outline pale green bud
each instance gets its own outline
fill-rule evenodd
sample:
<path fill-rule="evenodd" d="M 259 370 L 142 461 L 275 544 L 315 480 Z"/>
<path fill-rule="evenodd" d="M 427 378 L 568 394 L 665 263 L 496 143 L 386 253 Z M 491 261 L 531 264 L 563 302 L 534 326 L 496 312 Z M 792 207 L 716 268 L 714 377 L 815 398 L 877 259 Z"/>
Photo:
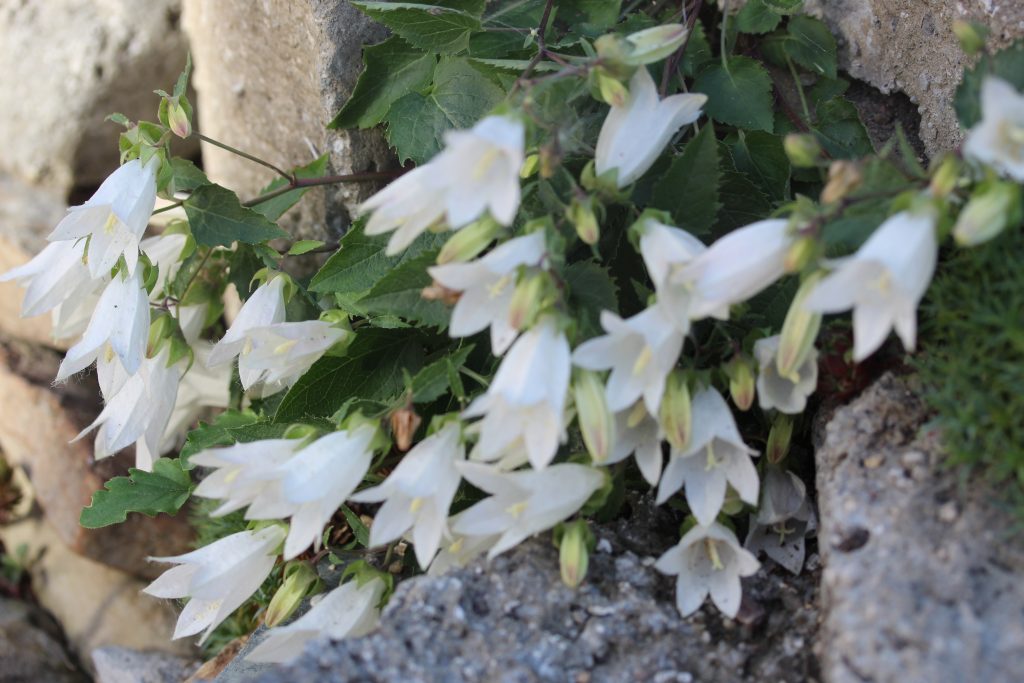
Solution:
<path fill-rule="evenodd" d="M 692 433 L 691 395 L 687 379 L 684 373 L 679 370 L 674 370 L 667 378 L 666 387 L 659 410 L 659 421 L 667 439 L 673 448 L 680 451 L 685 451 L 689 443 Z"/>
<path fill-rule="evenodd" d="M 283 438 L 287 439 L 304 440 L 312 440 L 321 434 L 320 429 L 312 425 L 300 423 L 290 424 L 283 434 Z"/>
<path fill-rule="evenodd" d="M 468 261 L 479 255 L 496 237 L 503 227 L 488 215 L 454 233 L 443 246 L 437 258 L 437 264 Z"/>
<path fill-rule="evenodd" d="M 930 183 L 930 190 L 932 195 L 937 198 L 944 198 L 954 191 L 960 180 L 961 163 L 954 155 L 948 154 L 938 166 L 932 176 Z"/>
<path fill-rule="evenodd" d="M 528 178 L 535 174 L 539 167 L 540 158 L 538 153 L 534 153 L 526 156 L 520 170 L 520 177 L 524 179 Z"/>
<path fill-rule="evenodd" d="M 807 310 L 803 305 L 811 292 L 824 276 L 824 272 L 819 271 L 804 280 L 792 302 L 783 324 L 776 359 L 777 372 L 780 376 L 795 383 L 799 382 L 798 370 L 806 361 L 812 350 L 820 328 L 822 317 L 820 313 Z"/>
<path fill-rule="evenodd" d="M 753 361 L 745 355 L 737 355 L 723 368 L 729 380 L 729 386 L 730 394 L 736 406 L 742 411 L 748 410 L 753 403 L 756 393 L 756 376 Z"/>
<path fill-rule="evenodd" d="M 615 441 L 615 424 L 614 417 L 608 407 L 604 387 L 597 373 L 589 370 L 581 370 L 577 374 L 573 389 L 578 421 L 584 442 L 591 457 L 595 463 L 601 464 L 607 461 Z"/>
<path fill-rule="evenodd" d="M 528 328 L 536 319 L 539 313 L 547 306 L 551 287 L 549 276 L 541 271 L 527 272 L 519 281 L 513 294 L 509 309 L 509 323 L 514 329 L 521 330 Z"/>
<path fill-rule="evenodd" d="M 986 26 L 976 23 L 958 19 L 953 21 L 952 25 L 952 29 L 958 40 L 965 54 L 971 56 L 976 54 L 984 49 L 985 41 L 988 31 Z"/>
<path fill-rule="evenodd" d="M 594 208 L 594 203 L 591 197 L 587 196 L 583 198 L 574 197 L 566 211 L 567 218 L 575 227 L 577 234 L 582 241 L 589 245 L 596 244 L 600 236 L 600 230 L 597 217 Z"/>
<path fill-rule="evenodd" d="M 601 100 L 612 106 L 620 107 L 624 106 L 628 98 L 628 91 L 625 85 L 617 78 L 608 73 L 606 69 L 599 67 L 591 71 L 592 77 L 596 86 L 599 97 Z"/>
<path fill-rule="evenodd" d="M 558 542 L 560 553 L 560 564 L 561 576 L 563 583 L 572 588 L 578 587 L 586 577 L 589 563 L 589 554 L 595 544 L 595 538 L 584 520 L 577 520 L 573 522 L 562 524 Z"/>
<path fill-rule="evenodd" d="M 313 590 L 319 582 L 318 576 L 306 562 L 290 562 L 284 569 L 284 580 L 272 598 L 267 608 L 264 620 L 264 624 L 269 628 L 275 627 L 288 619 L 295 611 L 301 603 L 303 598 Z"/>
<path fill-rule="evenodd" d="M 784 140 L 784 150 L 792 165 L 798 168 L 805 168 L 814 167 L 820 158 L 822 150 L 819 143 L 813 135 L 805 133 L 789 133 Z"/>
<path fill-rule="evenodd" d="M 185 104 L 180 99 L 168 101 L 168 125 L 171 131 L 180 138 L 188 138 L 191 134 L 192 130 L 190 116 L 190 106 L 187 110 Z"/>
<path fill-rule="evenodd" d="M 781 413 L 777 415 L 770 431 L 766 448 L 766 457 L 771 464 L 778 464 L 785 458 L 788 453 L 790 446 L 794 423 L 792 418 L 788 415 Z"/>
<path fill-rule="evenodd" d="M 974 246 L 985 242 L 994 238 L 1010 225 L 1015 225 L 1021 221 L 1021 189 L 1016 183 L 996 181 L 974 195 L 960 213 L 953 230 L 953 235 L 957 243 L 962 246 Z"/>
<path fill-rule="evenodd" d="M 793 241 L 784 258 L 783 266 L 787 273 L 796 273 L 801 271 L 814 259 L 818 251 L 818 243 L 816 239 L 812 237 L 806 236 L 804 237 L 799 237 Z"/>
<path fill-rule="evenodd" d="M 834 162 L 829 166 L 828 181 L 821 194 L 820 201 L 824 204 L 829 204 L 841 200 L 862 183 L 863 176 L 859 163 L 845 160 L 839 160 Z"/>
<path fill-rule="evenodd" d="M 676 23 L 659 26 L 633 33 L 625 38 L 626 54 L 624 60 L 627 65 L 634 66 L 641 66 L 659 61 L 669 56 L 682 46 L 687 37 L 688 31 L 685 25 Z"/>

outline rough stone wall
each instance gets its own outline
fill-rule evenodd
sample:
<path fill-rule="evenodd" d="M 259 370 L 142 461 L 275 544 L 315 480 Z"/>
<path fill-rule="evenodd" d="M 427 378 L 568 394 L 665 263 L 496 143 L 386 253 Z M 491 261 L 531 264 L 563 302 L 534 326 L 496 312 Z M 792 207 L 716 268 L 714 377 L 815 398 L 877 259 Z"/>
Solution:
<path fill-rule="evenodd" d="M 955 19 L 975 21 L 990 27 L 989 46 L 999 49 L 1024 36 L 1024 3 L 1019 0 L 807 0 L 807 10 L 825 19 L 839 40 L 841 65 L 851 76 L 869 83 L 885 93 L 903 91 L 919 106 L 922 119 L 920 137 L 930 155 L 955 147 L 963 139 L 951 103 L 964 66 L 970 62 L 962 52 L 951 27 Z"/>
<path fill-rule="evenodd" d="M 325 128 L 349 95 L 362 68 L 361 46 L 382 40 L 386 32 L 345 1 L 336 0 L 185 0 L 183 20 L 191 41 L 196 68 L 194 82 L 198 95 L 200 129 L 207 135 L 287 169 L 308 162 L 326 151 L 330 153 L 329 172 L 339 174 L 385 168 L 392 164 L 392 157 L 378 131 L 330 131 Z M 349 210 L 367 193 L 367 186 L 345 185 L 311 190 L 300 206 L 286 217 L 284 225 L 296 238 L 328 238 L 338 236 L 348 224 Z M 202 154 L 209 177 L 249 197 L 276 177 L 273 171 L 205 143 Z"/>

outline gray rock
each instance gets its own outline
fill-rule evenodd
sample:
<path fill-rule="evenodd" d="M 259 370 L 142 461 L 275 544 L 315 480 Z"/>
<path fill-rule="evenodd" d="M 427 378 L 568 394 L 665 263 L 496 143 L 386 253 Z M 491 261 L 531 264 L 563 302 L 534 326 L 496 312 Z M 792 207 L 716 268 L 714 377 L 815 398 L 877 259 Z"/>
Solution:
<path fill-rule="evenodd" d="M 43 681 L 50 683 L 86 683 L 89 679 L 81 670 L 65 648 L 60 628 L 50 615 L 34 605 L 6 598 L 0 598 L 0 680 L 4 683 L 36 683 Z"/>
<path fill-rule="evenodd" d="M 1024 4 L 1017 0 L 901 0 L 808 0 L 806 8 L 825 19 L 839 39 L 841 66 L 854 77 L 871 84 L 885 93 L 900 91 L 906 93 L 919 107 L 921 115 L 920 138 L 931 155 L 956 146 L 962 138 L 952 106 L 952 98 L 964 67 L 969 61 L 962 52 L 951 28 L 954 18 L 979 22 L 991 28 L 990 46 L 1003 47 L 1024 35 Z"/>
<path fill-rule="evenodd" d="M 956 470 L 944 468 L 938 435 L 927 427 L 928 414 L 912 382 L 886 374 L 850 405 L 837 411 L 827 426 L 825 440 L 817 452 L 817 484 L 821 526 L 819 541 L 825 564 L 822 581 L 822 630 L 818 643 L 824 680 L 834 683 L 925 681 L 932 683 L 982 681 L 993 683 L 1020 681 L 1024 654 L 1024 540 L 1010 533 L 1019 519 L 1001 505 L 998 493 L 981 481 L 964 482 Z"/>
<path fill-rule="evenodd" d="M 184 64 L 187 47 L 178 25 L 180 0 L 103 0 L 95 3 L 78 0 L 48 0 L 44 3 L 0 0 L 0 138 L 5 142 L 0 168 L 34 184 L 45 186 L 63 195 L 76 186 L 95 186 L 118 165 L 117 126 L 103 121 L 108 114 L 118 110 L 133 119 L 144 118 L 155 120 L 159 99 L 151 92 L 156 88 L 170 89 Z M 185 143 L 179 148 L 184 154 L 195 153 L 195 145 Z"/>
<path fill-rule="evenodd" d="M 392 156 L 378 131 L 329 131 L 325 128 L 347 99 L 362 69 L 361 48 L 384 39 L 385 31 L 348 3 L 334 0 L 267 0 L 257 3 L 246 0 L 185 0 L 183 20 L 191 42 L 196 67 L 194 83 L 198 92 L 200 125 L 207 135 L 287 169 L 308 163 L 325 152 L 330 152 L 329 172 L 338 174 L 383 169 L 392 164 Z M 348 224 L 350 209 L 370 191 L 367 185 L 347 185 L 311 189 L 299 207 L 288 214 L 283 225 L 297 238 L 336 239 Z M 203 145 L 204 165 L 211 178 L 250 198 L 277 176 L 271 170 L 209 145 Z"/>
<path fill-rule="evenodd" d="M 97 683 L 180 683 L 190 676 L 200 664 L 195 660 L 159 652 L 148 652 L 119 647 L 106 647 L 94 650 L 92 654 Z"/>
<path fill-rule="evenodd" d="M 638 504 L 633 511 L 648 536 L 644 558 L 629 550 L 640 537 L 621 533 L 626 523 L 597 528 L 599 550 L 592 555 L 587 581 L 575 591 L 560 583 L 557 553 L 547 538 L 531 540 L 489 563 L 482 560 L 442 576 L 413 578 L 400 584 L 385 611 L 380 630 L 355 640 L 313 643 L 291 666 L 275 668 L 256 680 L 262 683 L 345 682 L 459 682 L 463 681 L 526 682 L 672 682 L 807 681 L 817 679 L 815 660 L 811 652 L 816 622 L 814 599 L 816 576 L 795 578 L 764 570 L 745 584 L 746 600 L 737 621 L 723 619 L 708 606 L 689 619 L 681 619 L 674 605 L 674 582 L 651 568 L 652 558 L 674 542 L 670 529 L 649 527 L 652 513 Z"/>

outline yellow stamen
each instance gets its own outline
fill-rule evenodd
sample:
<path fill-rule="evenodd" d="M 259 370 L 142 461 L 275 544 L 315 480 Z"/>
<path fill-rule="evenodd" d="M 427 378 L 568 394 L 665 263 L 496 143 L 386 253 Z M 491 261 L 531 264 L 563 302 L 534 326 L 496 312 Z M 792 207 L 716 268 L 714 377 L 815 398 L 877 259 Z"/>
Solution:
<path fill-rule="evenodd" d="M 706 447 L 706 456 L 707 456 L 705 469 L 708 471 L 713 469 L 719 464 L 714 455 L 711 442 L 709 442 Z"/>
<path fill-rule="evenodd" d="M 627 418 L 627 426 L 630 428 L 635 428 L 644 419 L 647 414 L 645 406 L 642 401 L 638 401 L 633 407 Z"/>
<path fill-rule="evenodd" d="M 474 180 L 479 180 L 483 178 L 493 165 L 500 155 L 499 149 L 492 147 L 482 154 L 475 165 L 472 174 Z"/>
<path fill-rule="evenodd" d="M 464 543 L 464 538 L 460 537 L 449 545 L 448 551 L 452 554 L 457 554 L 461 549 Z"/>
<path fill-rule="evenodd" d="M 653 351 L 649 345 L 645 345 L 643 349 L 637 358 L 633 366 L 632 371 L 633 375 L 639 375 L 644 372 L 644 371 L 649 364 L 653 357 Z"/>
<path fill-rule="evenodd" d="M 512 517 L 517 518 L 523 513 L 527 506 L 526 501 L 522 501 L 509 506 L 506 510 Z"/>
<path fill-rule="evenodd" d="M 512 274 L 507 274 L 492 284 L 488 286 L 488 293 L 490 298 L 496 298 L 501 295 L 503 291 L 509 284 L 512 280 L 513 276 Z"/>
<path fill-rule="evenodd" d="M 108 217 L 106 221 L 103 229 L 105 233 L 109 235 L 115 232 L 118 220 L 115 214 L 111 212 Z"/>
<path fill-rule="evenodd" d="M 106 363 L 110 363 L 114 359 L 115 353 L 111 345 L 107 344 L 104 348 L 104 359 Z"/>
<path fill-rule="evenodd" d="M 409 508 L 411 514 L 417 514 L 422 506 L 423 502 L 423 497 L 414 497 L 411 502 Z"/>
<path fill-rule="evenodd" d="M 274 350 L 274 355 L 283 355 L 287 353 L 297 344 L 298 340 L 289 340 L 278 345 Z"/>
<path fill-rule="evenodd" d="M 717 542 L 710 538 L 704 538 L 705 546 L 709 557 L 715 570 L 722 570 L 725 568 L 722 562 L 717 549 Z"/>

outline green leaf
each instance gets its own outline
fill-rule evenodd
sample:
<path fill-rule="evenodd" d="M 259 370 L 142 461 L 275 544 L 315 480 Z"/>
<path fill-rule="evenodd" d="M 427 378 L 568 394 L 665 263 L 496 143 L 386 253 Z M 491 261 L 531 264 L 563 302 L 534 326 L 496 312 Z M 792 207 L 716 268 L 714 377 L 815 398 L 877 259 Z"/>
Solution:
<path fill-rule="evenodd" d="M 560 14 L 559 18 L 570 24 L 584 22 L 590 25 L 594 30 L 605 30 L 613 26 L 617 23 L 621 7 L 621 0 L 560 0 L 558 7 Z"/>
<path fill-rule="evenodd" d="M 595 261 L 589 260 L 569 264 L 564 271 L 564 278 L 569 290 L 569 304 L 575 313 L 580 325 L 580 332 L 583 337 L 591 337 L 603 333 L 599 323 L 601 311 L 608 310 L 618 314 L 618 289 L 608 269 Z"/>
<path fill-rule="evenodd" d="M 764 4 L 773 11 L 783 15 L 792 14 L 799 11 L 802 8 L 804 0 L 763 0 Z"/>
<path fill-rule="evenodd" d="M 190 53 L 186 53 L 186 65 L 178 78 L 173 89 L 173 97 L 182 97 L 186 92 L 192 67 L 191 57 Z"/>
<path fill-rule="evenodd" d="M 654 187 L 651 201 L 654 207 L 670 212 L 678 226 L 696 235 L 708 233 L 714 223 L 718 208 L 718 190 L 719 166 L 718 149 L 712 125 L 704 125 L 699 134 L 687 144 L 682 154 L 674 159 L 668 170 Z"/>
<path fill-rule="evenodd" d="M 781 21 L 782 15 L 765 4 L 764 0 L 749 0 L 736 16 L 736 26 L 739 31 L 744 33 L 763 34 L 775 29 Z"/>
<path fill-rule="evenodd" d="M 1019 91 L 1024 91 L 1024 41 L 1019 41 L 1012 46 L 993 55 L 984 55 L 973 68 L 964 71 L 963 78 L 954 96 L 954 106 L 962 129 L 966 130 L 974 126 L 982 117 L 980 96 L 982 83 L 986 75 L 993 75 L 1007 81 Z"/>
<path fill-rule="evenodd" d="M 415 47 L 433 52 L 451 53 L 462 51 L 468 47 L 470 34 L 481 29 L 480 17 L 485 4 L 485 0 L 452 0 L 430 4 L 407 2 L 375 2 L 364 0 L 354 0 L 350 3 L 375 20 L 383 24 Z"/>
<path fill-rule="evenodd" d="M 189 458 L 196 453 L 211 448 L 235 444 L 282 437 L 287 426 L 273 423 L 251 411 L 228 410 L 219 415 L 210 423 L 201 422 L 198 427 L 190 432 L 180 454 L 182 465 L 185 470 L 191 470 L 194 466 L 189 462 Z"/>
<path fill-rule="evenodd" d="M 289 423 L 309 417 L 326 417 L 332 415 L 350 398 L 386 402 L 404 391 L 403 372 L 417 373 L 423 362 L 423 335 L 415 330 L 370 328 L 358 331 L 343 357 L 328 356 L 320 359 L 310 369 L 288 392 L 280 404 L 274 419 L 278 423 Z"/>
<path fill-rule="evenodd" d="M 693 86 L 694 91 L 707 95 L 708 99 L 704 111 L 712 118 L 723 123 L 743 128 L 772 132 L 773 122 L 773 105 L 771 93 L 771 79 L 767 71 L 756 61 L 747 57 L 729 57 L 727 70 L 720 62 L 713 62 L 697 76 Z"/>
<path fill-rule="evenodd" d="M 450 368 L 454 366 L 457 371 L 466 361 L 475 345 L 469 344 L 450 352 L 446 351 L 442 357 L 427 365 L 412 378 L 410 389 L 412 396 L 411 400 L 415 403 L 429 403 L 440 397 L 452 387 Z"/>
<path fill-rule="evenodd" d="M 356 540 L 362 547 L 369 547 L 369 529 L 362 521 L 348 506 L 343 504 L 341 510 Z"/>
<path fill-rule="evenodd" d="M 730 149 L 737 169 L 748 177 L 765 193 L 774 200 L 783 200 L 788 198 L 790 181 L 791 166 L 784 149 L 782 138 L 771 134 L 758 131 L 747 132 L 740 130 L 730 143 Z"/>
<path fill-rule="evenodd" d="M 229 246 L 235 241 L 247 243 L 257 243 L 289 235 L 263 215 L 241 205 L 235 193 L 217 184 L 210 184 L 199 187 L 183 204 L 193 234 L 198 244 L 208 246 Z"/>
<path fill-rule="evenodd" d="M 790 18 L 787 28 L 789 40 L 785 43 L 786 52 L 796 63 L 812 72 L 833 79 L 837 77 L 837 48 L 835 39 L 828 27 L 820 21 L 809 16 L 801 15 Z"/>
<path fill-rule="evenodd" d="M 860 119 L 856 108 L 848 101 L 843 98 L 835 98 L 817 106 L 817 122 L 813 129 L 819 142 L 829 155 L 837 159 L 857 158 L 871 154 L 873 149 L 869 136 Z"/>
<path fill-rule="evenodd" d="M 413 47 L 398 36 L 392 36 L 380 44 L 365 47 L 363 51 L 364 68 L 349 99 L 327 127 L 337 129 L 357 127 L 369 128 L 383 121 L 390 107 L 395 101 L 408 93 L 422 90 L 430 84 L 436 61 L 435 55 Z"/>
<path fill-rule="evenodd" d="M 175 157 L 169 163 L 162 165 L 160 171 L 159 185 L 166 188 L 166 196 L 172 196 L 178 192 L 191 192 L 200 186 L 209 184 L 210 180 L 194 163 L 186 159 Z"/>
<path fill-rule="evenodd" d="M 686 77 L 693 78 L 712 58 L 712 51 L 702 23 L 698 20 L 691 31 L 687 45 L 679 65 Z"/>
<path fill-rule="evenodd" d="M 338 252 L 332 255 L 313 278 L 309 286 L 310 291 L 318 293 L 353 294 L 362 295 L 372 289 L 389 273 L 405 262 L 418 256 L 425 251 L 440 248 L 449 235 L 427 232 L 419 237 L 399 255 L 389 256 L 384 253 L 390 235 L 366 236 L 365 231 L 365 222 L 361 221 L 354 224 L 341 240 Z M 354 304 L 356 299 L 351 299 Z"/>
<path fill-rule="evenodd" d="M 464 58 L 442 58 L 435 69 L 433 77 L 433 87 L 429 95 L 410 93 L 394 102 L 386 118 L 388 142 L 397 149 L 400 161 L 411 159 L 418 164 L 425 163 L 443 147 L 443 135 L 446 130 L 470 127 L 503 99 L 505 92 Z"/>
<path fill-rule="evenodd" d="M 254 205 L 252 209 L 263 215 L 271 221 L 276 221 L 289 209 L 296 204 L 311 187 L 300 187 L 263 202 Z M 324 154 L 310 163 L 292 170 L 296 178 L 317 178 L 323 176 L 327 170 L 328 155 Z M 283 178 L 278 177 L 260 191 L 259 195 L 264 195 L 285 186 L 288 182 Z"/>
<path fill-rule="evenodd" d="M 300 240 L 292 244 L 287 253 L 289 255 L 295 256 L 305 254 L 324 246 L 325 242 L 318 240 Z"/>
<path fill-rule="evenodd" d="M 767 195 L 750 179 L 742 173 L 738 172 L 728 150 L 723 144 L 723 153 L 721 157 L 721 181 L 719 187 L 719 194 L 721 205 L 716 224 L 716 234 L 721 235 L 734 229 L 766 218 L 773 208 Z"/>
<path fill-rule="evenodd" d="M 190 476 L 176 459 L 160 458 L 154 462 L 152 473 L 131 467 L 128 477 L 116 477 L 106 482 L 103 489 L 94 493 L 90 505 L 82 510 L 79 522 L 83 527 L 93 529 L 107 526 L 125 521 L 129 512 L 138 512 L 151 517 L 160 513 L 175 514 L 188 499 L 193 488 Z"/>
<path fill-rule="evenodd" d="M 390 270 L 357 304 L 371 315 L 393 315 L 410 322 L 417 323 L 422 326 L 447 327 L 450 316 L 450 309 L 441 302 L 424 299 L 421 295 L 422 290 L 431 284 L 432 280 L 426 269 L 436 263 L 438 249 L 425 251 Z"/>

